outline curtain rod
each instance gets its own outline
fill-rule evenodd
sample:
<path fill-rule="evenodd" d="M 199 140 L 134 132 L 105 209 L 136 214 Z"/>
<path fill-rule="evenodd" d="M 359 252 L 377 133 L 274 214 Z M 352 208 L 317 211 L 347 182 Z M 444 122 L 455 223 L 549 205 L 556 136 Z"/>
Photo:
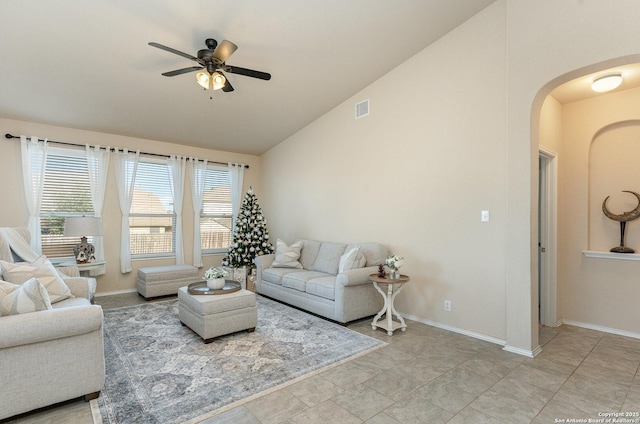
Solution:
<path fill-rule="evenodd" d="M 51 140 L 47 140 L 47 142 L 52 143 L 64 145 L 74 146 L 81 147 L 86 146 L 83 144 L 74 143 L 68 142 L 57 141 Z M 143 152 L 141 150 L 140 154 L 151 156 L 168 158 L 171 156 L 169 155 L 155 153 Z M 5 138 L 10 139 L 20 139 L 20 136 L 15 136 L 6 132 Z M 228 163 L 216 161 L 208 161 L 207 162 L 216 164 L 227 165 Z M 245 169 L 249 169 L 249 165 L 244 165 Z M 37 139 L 41 141 L 46 141 L 43 139 Z"/>

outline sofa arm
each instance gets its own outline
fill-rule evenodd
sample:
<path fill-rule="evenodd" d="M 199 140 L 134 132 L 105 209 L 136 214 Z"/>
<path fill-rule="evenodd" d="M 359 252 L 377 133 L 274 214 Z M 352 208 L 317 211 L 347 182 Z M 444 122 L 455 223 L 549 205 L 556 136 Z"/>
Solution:
<path fill-rule="evenodd" d="M 67 285 L 70 289 L 72 294 L 76 297 L 82 297 L 92 301 L 94 295 L 96 290 L 96 282 L 94 278 L 76 277 L 66 277 L 62 279 Z"/>
<path fill-rule="evenodd" d="M 266 255 L 257 256 L 254 260 L 256 267 L 256 273 L 255 290 L 258 291 L 261 285 L 262 277 L 262 273 L 265 269 L 269 268 L 275 259 L 275 254 L 270 254 Z"/>
<path fill-rule="evenodd" d="M 64 338 L 89 333 L 94 331 L 101 330 L 103 321 L 102 307 L 96 305 L 81 306 L 41 311 L 16 315 L 0 317 L 0 349 Z"/>
<path fill-rule="evenodd" d="M 371 281 L 369 279 L 369 275 L 376 274 L 378 270 L 378 266 L 376 266 L 354 269 L 347 271 L 338 274 L 336 280 L 336 284 L 342 286 L 354 286 L 364 284 L 371 284 Z"/>
<path fill-rule="evenodd" d="M 255 263 L 257 268 L 257 272 L 260 272 L 265 269 L 269 268 L 275 259 L 275 254 L 269 254 L 265 255 L 258 256 L 254 259 L 254 263 Z"/>

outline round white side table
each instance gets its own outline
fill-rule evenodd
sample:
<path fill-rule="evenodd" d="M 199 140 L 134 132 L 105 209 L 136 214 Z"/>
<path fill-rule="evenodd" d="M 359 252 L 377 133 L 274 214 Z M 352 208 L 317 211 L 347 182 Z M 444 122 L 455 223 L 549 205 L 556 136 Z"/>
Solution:
<path fill-rule="evenodd" d="M 394 301 L 396 296 L 402 291 L 404 284 L 411 280 L 407 275 L 401 275 L 396 279 L 389 279 L 384 277 L 380 277 L 376 274 L 371 274 L 369 277 L 377 291 L 381 294 L 384 300 L 384 305 L 382 309 L 374 318 L 372 322 L 372 329 L 375 330 L 379 327 L 385 329 L 390 337 L 398 327 L 402 331 L 406 331 L 407 326 L 403 318 L 394 308 Z M 386 292 L 380 288 L 379 284 L 387 284 L 387 290 Z M 386 312 L 386 316 L 384 322 L 379 320 Z M 393 321 L 393 314 L 397 317 L 399 321 Z"/>

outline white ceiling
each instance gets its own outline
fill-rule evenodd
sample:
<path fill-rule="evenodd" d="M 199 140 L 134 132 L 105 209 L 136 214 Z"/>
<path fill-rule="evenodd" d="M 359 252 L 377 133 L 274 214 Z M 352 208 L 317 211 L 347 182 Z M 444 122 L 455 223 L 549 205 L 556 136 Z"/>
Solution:
<path fill-rule="evenodd" d="M 359 91 L 490 4 L 495 0 L 326 0 L 320 1 L 276 0 L 61 0 L 57 1 L 1 0 L 0 5 L 0 116 L 8 118 L 250 154 L 261 154 Z M 227 39 L 239 46 L 238 50 L 227 60 L 228 64 L 272 73 L 272 80 L 265 81 L 227 73 L 235 92 L 214 91 L 212 100 L 195 82 L 195 72 L 169 78 L 160 73 L 194 65 L 192 61 L 147 45 L 154 41 L 195 56 L 206 38 Z"/>

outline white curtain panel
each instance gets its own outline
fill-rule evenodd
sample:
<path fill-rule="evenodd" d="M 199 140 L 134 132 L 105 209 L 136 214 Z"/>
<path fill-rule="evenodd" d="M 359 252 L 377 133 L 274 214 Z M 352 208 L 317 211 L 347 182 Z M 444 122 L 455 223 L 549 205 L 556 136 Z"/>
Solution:
<path fill-rule="evenodd" d="M 243 192 L 243 181 L 245 166 L 246 165 L 234 163 L 228 163 L 228 167 L 230 175 L 231 184 L 232 216 L 232 234 L 235 230 L 236 224 L 236 220 L 242 200 Z"/>
<path fill-rule="evenodd" d="M 170 176 L 174 209 L 176 216 L 176 223 L 174 231 L 175 241 L 175 246 L 176 264 L 181 265 L 185 263 L 184 258 L 183 233 L 182 215 L 184 192 L 185 168 L 186 158 L 172 155 L 166 160 L 170 170 Z"/>
<path fill-rule="evenodd" d="M 131 272 L 132 270 L 130 247 L 129 218 L 130 211 L 134 189 L 135 179 L 140 152 L 129 153 L 127 149 L 120 151 L 114 151 L 116 160 L 115 161 L 116 181 L 120 207 L 122 216 L 121 231 L 120 259 L 121 271 L 123 273 Z"/>
<path fill-rule="evenodd" d="M 21 155 L 23 171 L 23 179 L 26 203 L 29 214 L 28 226 L 31 236 L 30 247 L 40 255 L 42 251 L 40 215 L 41 203 L 43 193 L 47 153 L 47 140 L 39 141 L 37 137 L 31 137 L 29 141 L 26 136 L 21 136 Z"/>
<path fill-rule="evenodd" d="M 202 207 L 205 183 L 207 164 L 207 160 L 200 161 L 196 158 L 190 158 L 189 163 L 189 172 L 192 194 L 192 202 L 194 213 L 194 235 L 193 258 L 193 265 L 197 267 L 203 267 L 202 258 L 200 226 L 200 218 Z"/>
<path fill-rule="evenodd" d="M 95 216 L 101 218 L 104 202 L 110 154 L 110 148 L 101 149 L 99 145 L 92 147 L 86 144 L 86 154 L 88 171 L 92 202 Z M 103 236 L 94 236 L 94 244 L 96 248 L 96 261 L 105 261 Z"/>

